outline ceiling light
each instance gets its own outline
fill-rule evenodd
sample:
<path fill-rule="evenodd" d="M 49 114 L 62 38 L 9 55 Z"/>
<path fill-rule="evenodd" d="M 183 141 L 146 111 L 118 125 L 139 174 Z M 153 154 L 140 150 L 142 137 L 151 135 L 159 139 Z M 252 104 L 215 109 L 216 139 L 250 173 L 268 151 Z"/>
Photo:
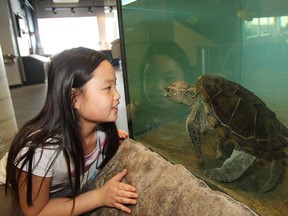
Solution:
<path fill-rule="evenodd" d="M 113 7 L 111 6 L 104 6 L 104 12 L 107 13 L 112 13 L 113 9 Z"/>
<path fill-rule="evenodd" d="M 88 11 L 90 15 L 91 13 L 92 15 L 93 11 L 92 7 L 88 7 Z"/>
<path fill-rule="evenodd" d="M 132 3 L 138 1 L 136 0 L 122 0 L 121 3 L 122 1 L 122 6 Z"/>
<path fill-rule="evenodd" d="M 52 8 L 52 10 L 53 14 L 57 14 L 56 8 Z"/>
<path fill-rule="evenodd" d="M 79 0 L 53 0 L 53 3 L 79 3 Z"/>

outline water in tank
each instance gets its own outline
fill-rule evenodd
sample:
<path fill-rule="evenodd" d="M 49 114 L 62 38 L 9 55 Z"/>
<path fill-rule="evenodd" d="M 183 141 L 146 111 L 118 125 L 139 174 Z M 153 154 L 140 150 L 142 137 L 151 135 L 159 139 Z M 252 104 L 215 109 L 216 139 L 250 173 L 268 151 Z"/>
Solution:
<path fill-rule="evenodd" d="M 138 0 L 128 4 L 121 0 L 121 17 L 125 55 L 122 60 L 128 99 L 129 121 L 133 138 L 159 153 L 172 162 L 182 164 L 196 176 L 204 180 L 214 189 L 222 191 L 248 205 L 260 215 L 285 215 L 288 211 L 288 172 L 286 155 L 288 154 L 288 113 L 288 2 L 284 0 L 177 0 Z"/>

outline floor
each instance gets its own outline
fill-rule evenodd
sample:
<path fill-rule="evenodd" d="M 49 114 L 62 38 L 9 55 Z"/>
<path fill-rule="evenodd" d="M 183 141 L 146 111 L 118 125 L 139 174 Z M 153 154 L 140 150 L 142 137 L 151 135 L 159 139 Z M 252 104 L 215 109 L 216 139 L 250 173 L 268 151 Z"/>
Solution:
<path fill-rule="evenodd" d="M 23 125 L 23 124 L 37 115 L 40 111 L 45 101 L 47 87 L 46 82 L 42 84 L 38 84 L 25 86 L 14 88 L 10 90 L 11 95 L 18 128 L 19 130 Z M 122 129 L 128 131 L 127 121 L 126 106 L 124 92 L 124 86 L 123 81 L 122 70 L 116 69 L 117 84 L 117 88 L 121 96 L 120 101 L 119 110 L 119 114 L 116 123 L 119 129 Z"/>

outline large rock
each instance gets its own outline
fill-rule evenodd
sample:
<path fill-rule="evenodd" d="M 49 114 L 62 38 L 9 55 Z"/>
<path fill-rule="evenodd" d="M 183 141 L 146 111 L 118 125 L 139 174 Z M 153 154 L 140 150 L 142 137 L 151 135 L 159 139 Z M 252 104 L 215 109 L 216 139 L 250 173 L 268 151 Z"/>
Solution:
<path fill-rule="evenodd" d="M 126 167 L 128 172 L 123 181 L 136 187 L 139 195 L 138 204 L 131 207 L 132 211 L 132 215 L 146 216 L 161 215 L 185 216 L 194 215 L 200 216 L 211 215 L 215 216 L 218 215 L 224 216 L 225 215 L 234 216 L 257 215 L 253 211 L 243 204 L 235 200 L 224 193 L 212 190 L 201 180 L 195 177 L 181 165 L 173 165 L 158 154 L 150 150 L 143 145 L 127 138 L 121 145 L 117 153 L 100 173 L 97 179 L 90 188 L 96 188 L 101 186 L 108 180 Z M 91 215 L 111 216 L 112 215 L 128 215 L 118 209 L 103 207 L 92 212 Z"/>

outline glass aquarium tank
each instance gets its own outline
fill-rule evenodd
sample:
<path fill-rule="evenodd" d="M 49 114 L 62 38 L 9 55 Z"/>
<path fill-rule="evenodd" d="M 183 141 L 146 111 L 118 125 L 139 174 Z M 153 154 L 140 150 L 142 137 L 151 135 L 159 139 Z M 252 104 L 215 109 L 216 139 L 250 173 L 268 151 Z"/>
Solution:
<path fill-rule="evenodd" d="M 222 191 L 247 205 L 260 215 L 286 215 L 288 211 L 288 172 L 286 155 L 288 154 L 288 47 L 288 0 L 282 0 L 156 0 L 140 0 L 127 3 L 123 0 L 118 4 L 121 30 L 121 40 L 124 56 L 122 60 L 125 82 L 130 133 L 131 137 L 157 152 L 169 161 L 182 164 L 194 175 L 202 179 L 213 189 Z"/>

